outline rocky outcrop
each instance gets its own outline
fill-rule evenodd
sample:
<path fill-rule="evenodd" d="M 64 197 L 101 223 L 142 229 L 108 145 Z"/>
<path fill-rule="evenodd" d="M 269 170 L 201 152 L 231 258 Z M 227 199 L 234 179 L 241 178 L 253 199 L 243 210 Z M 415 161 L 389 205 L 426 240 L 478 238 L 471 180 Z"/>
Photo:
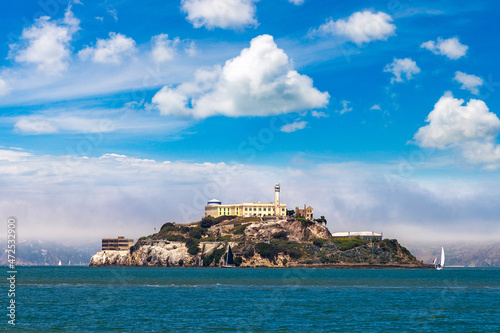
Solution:
<path fill-rule="evenodd" d="M 396 240 L 368 241 L 360 239 L 334 239 L 323 224 L 312 221 L 289 219 L 291 220 L 265 221 L 254 218 L 235 218 L 228 220 L 206 218 L 200 222 L 187 225 L 177 225 L 173 223 L 166 223 L 157 234 L 142 238 L 128 251 L 100 251 L 91 258 L 90 266 L 148 266 L 173 267 L 218 266 L 224 263 L 228 245 L 232 248 L 236 265 L 243 267 L 295 267 L 312 266 L 316 267 L 337 266 L 407 267 L 426 267 L 405 248 L 400 245 Z"/>
<path fill-rule="evenodd" d="M 296 220 L 279 220 L 281 221 L 261 222 L 255 222 L 249 225 L 245 229 L 245 236 L 249 237 L 254 241 L 269 239 L 273 239 L 273 235 L 279 234 L 281 232 L 286 232 L 288 240 L 298 242 L 311 240 L 317 238 L 331 238 L 331 235 L 328 229 L 324 226 L 318 223 L 312 222 L 303 222 Z"/>
<path fill-rule="evenodd" d="M 144 242 L 135 248 L 128 251 L 98 251 L 91 259 L 90 266 L 150 266 L 154 267 L 195 266 L 200 266 L 200 260 L 204 254 L 212 252 L 214 249 L 219 248 L 226 244 L 219 242 L 207 242 L 202 245 L 203 249 L 199 255 L 193 255 L 189 254 L 185 243 L 179 242 L 158 241 L 156 242 Z"/>

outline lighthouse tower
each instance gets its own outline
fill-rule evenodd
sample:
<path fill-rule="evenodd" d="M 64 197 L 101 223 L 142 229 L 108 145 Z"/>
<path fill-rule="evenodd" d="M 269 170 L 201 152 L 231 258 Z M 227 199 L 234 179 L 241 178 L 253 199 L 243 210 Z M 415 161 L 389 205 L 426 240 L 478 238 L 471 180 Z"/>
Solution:
<path fill-rule="evenodd" d="M 280 185 L 278 182 L 275 186 L 275 193 L 274 208 L 275 216 L 280 217 Z"/>

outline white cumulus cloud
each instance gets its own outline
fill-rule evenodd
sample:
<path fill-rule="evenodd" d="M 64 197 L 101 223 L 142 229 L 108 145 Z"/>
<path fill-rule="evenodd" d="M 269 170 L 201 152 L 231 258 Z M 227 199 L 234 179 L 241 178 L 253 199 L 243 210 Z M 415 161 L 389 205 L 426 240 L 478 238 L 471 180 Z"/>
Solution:
<path fill-rule="evenodd" d="M 252 40 L 249 48 L 243 49 L 237 57 L 229 60 L 222 66 L 216 66 L 209 70 L 197 70 L 194 82 L 183 83 L 176 87 L 165 86 L 154 96 L 152 101 L 164 115 L 187 116 L 198 118 L 204 118 L 216 115 L 223 115 L 232 117 L 249 116 L 267 116 L 305 110 L 312 108 L 324 107 L 328 104 L 329 96 L 328 92 L 321 92 L 313 87 L 312 79 L 295 71 L 286 53 L 277 47 L 272 36 L 268 35 L 261 35 Z"/>
<path fill-rule="evenodd" d="M 209 29 L 217 27 L 225 29 L 233 29 L 257 25 L 257 21 L 255 18 L 256 8 L 254 3 L 258 0 L 182 0 L 181 5 L 182 10 L 187 14 L 187 20 L 192 23 L 195 28 L 199 28 L 203 26 Z"/>
<path fill-rule="evenodd" d="M 456 70 L 454 80 L 462 84 L 461 89 L 468 90 L 472 93 L 478 96 L 479 92 L 479 91 L 478 87 L 482 86 L 484 81 L 480 78 L 474 75 L 470 75 L 463 72 L 457 71 Z"/>
<path fill-rule="evenodd" d="M 317 29 L 313 31 L 314 34 L 333 35 L 342 36 L 359 45 L 365 43 L 377 40 L 387 40 L 389 36 L 395 35 L 396 26 L 389 22 L 393 21 L 391 16 L 383 12 L 374 13 L 370 11 L 354 12 L 348 19 L 340 19 L 336 21 L 331 18 Z"/>
<path fill-rule="evenodd" d="M 23 29 L 19 43 L 10 45 L 9 57 L 13 58 L 18 62 L 32 64 L 36 64 L 38 70 L 52 75 L 60 74 L 68 68 L 68 60 L 70 57 L 70 42 L 74 33 L 80 29 L 79 26 L 80 21 L 74 16 L 69 5 L 62 20 L 52 21 L 50 17 L 44 16 L 37 19 L 31 27 Z"/>
<path fill-rule="evenodd" d="M 412 79 L 414 74 L 420 73 L 420 68 L 415 64 L 417 63 L 410 58 L 398 59 L 394 58 L 393 63 L 389 64 L 384 68 L 384 72 L 390 72 L 395 76 L 391 79 L 391 83 L 396 82 L 404 82 L 403 75 L 408 80 Z"/>
<path fill-rule="evenodd" d="M 295 122 L 287 124 L 281 127 L 281 132 L 290 133 L 300 130 L 305 128 L 307 124 L 307 121 L 295 121 Z"/>
<path fill-rule="evenodd" d="M 136 51 L 135 44 L 136 44 L 134 40 L 119 33 L 109 32 L 109 39 L 98 39 L 95 47 L 91 47 L 89 46 L 83 49 L 78 52 L 79 57 L 83 60 L 90 59 L 96 63 L 103 63 L 120 64 L 125 56 L 129 56 Z"/>
<path fill-rule="evenodd" d="M 456 37 L 445 39 L 438 37 L 436 42 L 431 40 L 421 44 L 421 48 L 424 48 L 429 50 L 435 54 L 444 55 L 451 59 L 455 60 L 465 56 L 469 46 L 461 44 L 458 38 Z"/>
<path fill-rule="evenodd" d="M 446 92 L 435 105 L 433 111 L 430 112 L 426 120 L 429 124 L 419 129 L 415 136 L 418 143 L 423 147 L 446 148 L 447 146 L 475 140 L 487 139 L 489 140 L 495 137 L 500 129 L 500 121 L 496 115 L 490 111 L 484 102 L 480 100 L 472 99 L 464 106 L 464 100 L 455 98 L 450 92 Z"/>
<path fill-rule="evenodd" d="M 156 63 L 162 63 L 173 59 L 176 51 L 176 46 L 179 44 L 180 40 L 178 37 L 173 39 L 174 40 L 169 39 L 167 34 L 160 34 L 152 38 L 152 41 L 154 44 L 152 51 L 152 55 L 153 59 Z"/>
<path fill-rule="evenodd" d="M 469 162 L 479 164 L 486 164 L 486 168 L 495 168 L 499 166 L 500 158 L 500 148 L 495 142 L 497 136 L 500 130 L 500 120 L 494 113 L 490 112 L 486 104 L 482 100 L 471 99 L 465 106 L 463 99 L 454 98 L 450 92 L 446 92 L 439 100 L 429 114 L 426 120 L 429 124 L 420 128 L 417 132 L 414 137 L 419 146 L 429 148 L 445 149 L 449 148 L 458 149 Z"/>

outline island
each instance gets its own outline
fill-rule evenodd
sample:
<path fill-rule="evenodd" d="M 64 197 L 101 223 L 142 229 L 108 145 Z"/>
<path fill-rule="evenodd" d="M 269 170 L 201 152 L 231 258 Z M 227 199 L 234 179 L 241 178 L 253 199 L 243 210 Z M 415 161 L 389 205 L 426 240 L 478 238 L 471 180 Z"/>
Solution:
<path fill-rule="evenodd" d="M 302 217 L 282 217 L 250 216 L 225 215 L 217 217 L 205 216 L 199 221 L 190 224 L 164 223 L 158 233 L 141 238 L 134 244 L 124 249 L 112 250 L 101 250 L 91 257 L 90 266 L 129 266 L 152 267 L 222 267 L 226 262 L 226 255 L 230 246 L 234 257 L 234 265 L 239 267 L 312 267 L 363 268 L 434 268 L 416 259 L 407 249 L 399 244 L 397 240 L 362 234 L 352 234 L 332 235 L 326 226 L 324 218 L 315 220 Z"/>

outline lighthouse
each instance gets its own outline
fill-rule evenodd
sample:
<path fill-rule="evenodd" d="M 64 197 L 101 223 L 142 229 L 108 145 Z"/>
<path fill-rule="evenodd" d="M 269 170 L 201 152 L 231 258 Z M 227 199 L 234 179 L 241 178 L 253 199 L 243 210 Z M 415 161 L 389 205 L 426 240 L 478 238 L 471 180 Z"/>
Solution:
<path fill-rule="evenodd" d="M 275 193 L 274 208 L 275 216 L 280 217 L 280 185 L 278 182 L 275 186 Z"/>

